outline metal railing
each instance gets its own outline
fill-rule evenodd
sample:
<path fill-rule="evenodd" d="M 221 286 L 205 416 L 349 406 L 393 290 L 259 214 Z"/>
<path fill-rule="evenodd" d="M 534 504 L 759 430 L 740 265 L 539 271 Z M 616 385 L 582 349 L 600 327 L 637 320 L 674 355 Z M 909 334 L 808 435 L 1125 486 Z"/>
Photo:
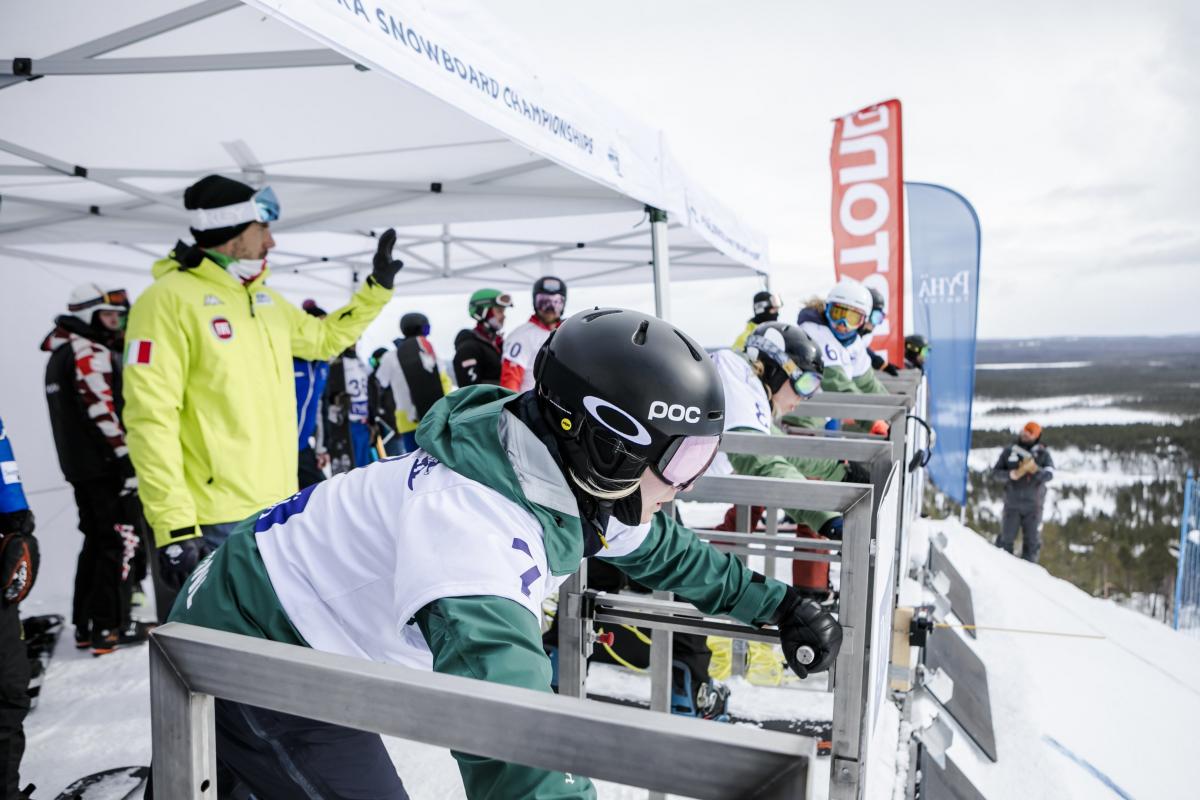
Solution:
<path fill-rule="evenodd" d="M 809 767 L 817 748 L 813 738 L 737 726 L 716 726 L 702 721 L 319 652 L 315 650 L 172 622 L 156 629 L 149 640 L 155 796 L 177 800 L 216 798 L 215 697 L 352 728 L 423 742 L 481 756 L 698 798 L 793 800 L 808 795 Z"/>

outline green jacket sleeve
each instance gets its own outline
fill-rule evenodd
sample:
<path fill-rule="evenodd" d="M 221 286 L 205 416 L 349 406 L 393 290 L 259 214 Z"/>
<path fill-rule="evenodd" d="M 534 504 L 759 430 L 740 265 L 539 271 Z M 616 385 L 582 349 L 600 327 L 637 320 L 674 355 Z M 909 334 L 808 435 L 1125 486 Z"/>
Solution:
<path fill-rule="evenodd" d="M 859 387 L 840 366 L 826 366 L 823 372 L 821 390 L 827 393 L 833 392 L 856 393 L 863 393 Z"/>
<path fill-rule="evenodd" d="M 416 615 L 417 622 L 432 652 L 434 671 L 547 692 L 551 692 L 551 664 L 543 649 L 538 621 L 528 611 L 509 599 L 490 596 L 441 598 L 423 607 Z M 473 800 L 508 800 L 512 798 L 530 798 L 534 800 L 564 800 L 568 798 L 596 798 L 590 779 L 453 751 L 459 766 L 467 797 Z"/>
<path fill-rule="evenodd" d="M 286 308 L 290 318 L 292 355 L 305 360 L 329 360 L 343 351 L 357 340 L 391 298 L 392 290 L 386 289 L 369 278 L 346 305 L 332 312 L 324 319 L 318 319 L 280 298 L 278 302 Z"/>
<path fill-rule="evenodd" d="M 124 407 L 122 414 L 128 448 L 139 479 L 139 494 L 147 520 L 154 532 L 156 545 L 162 547 L 170 543 L 170 531 L 193 526 L 192 535 L 177 537 L 181 539 L 198 537 L 196 508 L 186 485 L 180 431 L 186 378 L 185 366 L 189 361 L 189 341 L 179 321 L 174 295 L 159 285 L 153 285 L 137 299 L 130 312 L 126 334 L 128 343 L 148 342 L 147 364 L 126 358 L 123 374 Z"/>
<path fill-rule="evenodd" d="M 851 381 L 858 391 L 865 394 L 889 394 L 889 392 L 879 379 L 875 370 L 871 369 Z"/>
<path fill-rule="evenodd" d="M 797 468 L 806 478 L 838 482 L 842 481 L 846 474 L 846 465 L 841 461 L 833 459 L 786 457 L 787 461 Z M 772 435 L 787 435 L 776 426 L 772 424 Z"/>
<path fill-rule="evenodd" d="M 729 453 L 728 457 L 735 473 L 739 475 L 790 479 L 795 480 L 806 480 L 806 476 L 798 466 L 783 456 L 740 454 Z M 785 509 L 785 513 L 798 524 L 805 524 L 817 532 L 828 520 L 841 516 L 836 512 L 800 509 Z M 742 432 L 753 432 L 748 429 L 738 429 Z"/>
<path fill-rule="evenodd" d="M 750 625 L 765 624 L 773 616 L 784 596 L 785 585 L 773 579 L 755 580 L 755 574 L 730 554 L 721 552 L 663 513 L 654 515 L 649 534 L 639 547 L 628 555 L 605 559 L 639 582 L 657 590 L 672 591 L 706 614 L 726 614 Z"/>

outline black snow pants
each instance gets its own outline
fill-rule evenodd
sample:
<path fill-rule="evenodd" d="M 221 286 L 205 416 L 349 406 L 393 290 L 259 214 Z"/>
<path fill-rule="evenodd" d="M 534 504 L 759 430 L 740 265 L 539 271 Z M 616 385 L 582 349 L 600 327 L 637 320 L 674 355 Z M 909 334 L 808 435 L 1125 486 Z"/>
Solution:
<path fill-rule="evenodd" d="M 1003 512 L 1001 533 L 996 543 L 998 547 L 1012 554 L 1019 529 L 1022 535 L 1022 547 L 1021 558 L 1037 564 L 1041 547 L 1041 509 L 1037 507 L 1031 508 L 1023 508 L 1006 505 Z"/>
<path fill-rule="evenodd" d="M 22 638 L 18 606 L 6 604 L 0 599 L 0 798 L 18 798 L 18 769 L 25 747 L 23 721 L 30 708 L 28 689 L 30 674 L 30 665 L 25 644 Z"/>
<path fill-rule="evenodd" d="M 78 557 L 74 589 L 72 621 L 78 631 L 114 629 L 124 626 L 129 621 L 131 596 L 136 577 L 136 555 L 142 544 L 140 535 L 141 515 L 134 498 L 120 498 L 121 482 L 115 478 L 107 477 L 72 483 L 79 514 L 79 528 L 84 536 L 84 542 Z"/>

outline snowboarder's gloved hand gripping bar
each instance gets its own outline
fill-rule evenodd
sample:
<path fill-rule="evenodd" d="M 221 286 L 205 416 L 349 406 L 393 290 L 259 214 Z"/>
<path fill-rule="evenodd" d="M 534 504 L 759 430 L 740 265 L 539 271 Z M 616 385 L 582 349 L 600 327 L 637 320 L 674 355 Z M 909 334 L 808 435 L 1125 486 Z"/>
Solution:
<path fill-rule="evenodd" d="M 805 678 L 811 673 L 825 671 L 834 663 L 840 649 L 843 633 L 840 624 L 816 602 L 803 596 L 791 585 L 772 620 L 779 628 L 781 644 L 789 666 L 800 678 Z M 812 653 L 811 661 L 806 664 L 808 653 L 803 652 L 807 647 Z"/>

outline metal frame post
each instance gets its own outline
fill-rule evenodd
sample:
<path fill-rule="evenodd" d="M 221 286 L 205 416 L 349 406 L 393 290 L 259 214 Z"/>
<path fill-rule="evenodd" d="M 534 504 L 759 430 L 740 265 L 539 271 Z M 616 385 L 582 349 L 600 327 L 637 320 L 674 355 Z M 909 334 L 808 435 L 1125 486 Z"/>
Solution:
<path fill-rule="evenodd" d="M 591 615 L 581 606 L 585 601 L 587 586 L 587 559 L 580 562 L 579 570 L 559 587 L 558 624 L 558 691 L 560 695 L 581 698 L 586 697 L 587 658 L 591 651 L 592 624 Z"/>
<path fill-rule="evenodd" d="M 650 217 L 652 246 L 652 263 L 654 280 L 655 314 L 660 318 L 669 321 L 671 316 L 669 289 L 670 278 L 669 269 L 669 252 L 667 212 L 648 206 L 647 211 Z"/>
<path fill-rule="evenodd" d="M 153 781 L 158 797 L 186 800 L 202 800 L 217 798 L 215 731 L 215 708 L 213 696 L 191 692 L 171 663 L 158 640 L 152 637 L 149 644 L 151 705 L 152 709 Z"/>

